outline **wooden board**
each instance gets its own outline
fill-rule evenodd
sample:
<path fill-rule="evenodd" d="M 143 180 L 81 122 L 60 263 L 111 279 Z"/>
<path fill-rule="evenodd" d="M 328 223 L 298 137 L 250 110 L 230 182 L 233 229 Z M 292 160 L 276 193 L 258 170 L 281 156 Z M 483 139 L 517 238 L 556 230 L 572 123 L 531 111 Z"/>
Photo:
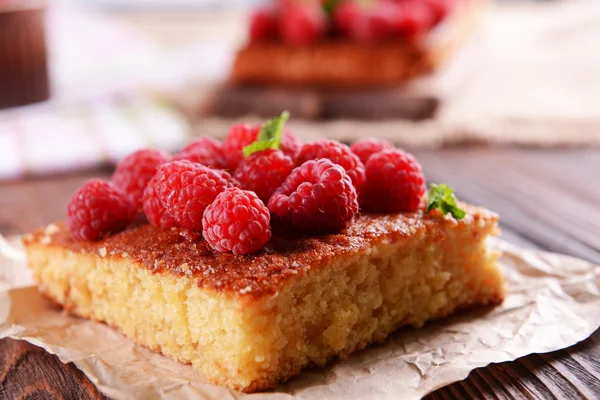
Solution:
<path fill-rule="evenodd" d="M 416 152 L 430 181 L 447 183 L 455 187 L 460 198 L 487 206 L 500 214 L 504 238 L 521 246 L 570 254 L 600 264 L 600 191 L 597 174 L 600 169 L 600 150 L 537 150 L 470 147 Z M 586 340 L 567 349 L 541 355 L 530 355 L 511 362 L 496 364 L 473 371 L 466 380 L 450 385 L 431 394 L 428 399 L 452 399 L 475 398 L 497 399 L 530 398 L 560 398 L 593 399 L 600 398 L 600 329 Z M 87 379 L 71 365 L 63 366 L 58 359 L 27 343 L 5 339 L 0 342 L 0 399 L 55 398 L 97 399 L 100 395 Z M 85 180 L 93 176 L 108 175 L 107 170 L 47 179 L 0 184 L 0 234 L 19 234 L 64 217 L 65 206 L 74 190 Z"/>
<path fill-rule="evenodd" d="M 439 106 L 440 98 L 434 90 L 417 92 L 403 87 L 387 89 L 356 90 L 328 89 L 316 89 L 222 85 L 216 88 L 206 102 L 198 105 L 197 112 L 192 118 L 205 116 L 238 117 L 249 115 L 268 117 L 279 114 L 284 110 L 289 111 L 295 118 L 311 120 L 328 120 L 345 119 L 374 120 L 390 118 L 397 118 L 415 121 L 431 118 Z"/>

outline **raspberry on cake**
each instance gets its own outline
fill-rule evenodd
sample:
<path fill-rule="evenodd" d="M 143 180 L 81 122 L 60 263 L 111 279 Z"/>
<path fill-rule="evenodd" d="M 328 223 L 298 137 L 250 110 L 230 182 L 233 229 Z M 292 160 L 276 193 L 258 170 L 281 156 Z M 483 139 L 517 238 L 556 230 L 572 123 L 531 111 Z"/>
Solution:
<path fill-rule="evenodd" d="M 373 211 L 386 212 L 417 211 L 426 192 L 425 179 L 420 164 L 410 153 L 395 149 L 381 151 L 369 157 L 366 166 L 366 186 L 361 193 L 360 202 L 361 206 Z"/>
<path fill-rule="evenodd" d="M 175 160 L 185 160 L 199 163 L 218 169 L 223 169 L 227 168 L 227 162 L 223 153 L 223 146 L 218 140 L 208 137 L 204 137 L 193 141 L 187 145 L 177 154 L 172 158 Z"/>
<path fill-rule="evenodd" d="M 312 160 L 307 161 L 292 171 L 282 185 L 271 197 L 269 201 L 269 208 L 274 214 L 298 228 L 305 231 L 320 232 L 329 232 L 339 230 L 346 226 L 358 211 L 357 193 L 349 176 L 341 166 L 325 158 L 316 161 Z"/>
<path fill-rule="evenodd" d="M 287 177 L 295 167 L 294 161 L 280 150 L 276 149 L 268 149 L 254 153 L 242 160 L 238 166 L 233 176 L 240 184 L 243 189 L 250 190 L 256 193 L 261 200 L 267 203 L 273 192 L 281 186 Z"/>
<path fill-rule="evenodd" d="M 302 146 L 297 159 L 297 163 L 301 164 L 306 161 L 311 160 L 317 160 L 322 158 L 326 158 L 343 167 L 350 178 L 358 193 L 365 183 L 365 169 L 363 164 L 358 157 L 351 150 L 348 146 L 336 141 L 324 139 L 321 139 L 311 143 L 307 143 Z"/>
<path fill-rule="evenodd" d="M 229 252 L 240 255 L 254 253 L 262 249 L 271 237 L 270 218 L 269 210 L 254 192 L 233 188 L 228 188 L 217 196 L 214 202 L 209 205 L 204 213 L 202 222 L 204 238 L 211 247 L 221 252 Z"/>
<path fill-rule="evenodd" d="M 201 164 L 185 161 L 174 161 L 163 165 L 159 168 L 156 177 L 154 190 L 165 209 L 178 226 L 197 231 L 202 230 L 202 216 L 206 208 L 213 202 L 217 195 L 227 188 L 239 185 L 226 171 L 212 169 Z"/>
<path fill-rule="evenodd" d="M 366 164 L 370 156 L 379 152 L 383 150 L 387 150 L 394 149 L 394 145 L 386 140 L 376 139 L 365 139 L 361 140 L 358 140 L 352 143 L 350 147 L 351 151 L 359 157 L 363 164 Z"/>
<path fill-rule="evenodd" d="M 255 192 L 241 189 L 229 173 L 190 161 L 172 161 L 161 165 L 143 191 L 143 209 L 150 223 L 135 222 L 136 208 L 123 192 L 107 181 L 93 180 L 84 184 L 69 203 L 67 223 L 58 223 L 53 230 L 41 229 L 23 239 L 28 263 L 38 281 L 40 292 L 75 315 L 110 324 L 138 343 L 192 366 L 211 382 L 246 392 L 268 389 L 293 377 L 310 364 L 322 366 L 335 357 L 344 357 L 386 337 L 402 326 L 417 326 L 470 306 L 499 304 L 504 298 L 504 283 L 493 254 L 487 249 L 486 238 L 497 233 L 497 215 L 485 209 L 457 202 L 452 189 L 445 184 L 433 185 L 427 195 L 422 169 L 411 154 L 373 142 L 362 146 L 370 155 L 365 166 L 348 147 L 333 141 L 320 141 L 303 148 L 296 169 L 282 151 L 284 123 L 288 116 L 286 112 L 262 125 L 251 141 L 232 140 L 243 158 L 238 169 L 244 184 L 258 184 L 259 178 L 245 176 L 256 168 L 278 168 L 276 180 L 267 179 L 268 192 L 281 180 L 266 205 Z M 361 211 L 354 181 L 361 171 L 363 184 Z"/>
<path fill-rule="evenodd" d="M 234 171 L 243 158 L 243 148 L 255 142 L 262 126 L 251 126 L 244 123 L 240 123 L 232 126 L 229 130 L 223 142 L 223 150 L 230 169 Z M 282 132 L 280 149 L 287 155 L 294 160 L 300 147 L 296 139 L 290 131 L 284 129 Z"/>
<path fill-rule="evenodd" d="M 129 199 L 138 209 L 142 209 L 142 199 L 144 190 L 149 181 L 155 174 L 159 166 L 169 161 L 171 157 L 168 153 L 155 149 L 141 149 L 125 157 L 117 166 L 111 178 L 111 182 L 125 193 Z"/>
<path fill-rule="evenodd" d="M 149 222 L 164 229 L 168 229 L 172 227 L 176 226 L 176 222 L 170 213 L 166 209 L 156 191 L 158 177 L 155 175 L 149 182 L 146 187 L 143 194 L 143 211 Z"/>
<path fill-rule="evenodd" d="M 67 223 L 74 238 L 78 240 L 95 240 L 124 228 L 133 221 L 136 215 L 135 205 L 127 198 L 126 194 L 118 189 L 112 183 L 97 179 L 93 179 L 84 184 L 73 196 L 67 208 Z"/>

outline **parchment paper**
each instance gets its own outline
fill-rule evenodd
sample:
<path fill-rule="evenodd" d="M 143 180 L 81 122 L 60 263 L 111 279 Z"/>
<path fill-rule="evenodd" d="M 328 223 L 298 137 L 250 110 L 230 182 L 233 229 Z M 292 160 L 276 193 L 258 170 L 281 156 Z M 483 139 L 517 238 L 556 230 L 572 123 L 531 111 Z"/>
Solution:
<path fill-rule="evenodd" d="M 27 271 L 24 255 L 19 246 L 0 237 L 0 336 L 26 340 L 55 354 L 64 362 L 73 362 L 107 395 L 115 399 L 269 399 L 405 399 L 418 398 L 438 388 L 466 377 L 471 370 L 490 363 L 511 360 L 532 353 L 548 352 L 570 346 L 586 338 L 600 326 L 600 268 L 585 261 L 562 255 L 519 249 L 501 240 L 490 241 L 490 246 L 504 252 L 499 261 L 508 282 L 508 296 L 502 305 L 495 308 L 481 308 L 459 313 L 449 318 L 432 322 L 420 329 L 403 329 L 390 337 L 384 344 L 373 346 L 352 356 L 348 360 L 335 362 L 326 368 L 309 370 L 272 392 L 246 395 L 206 383 L 190 366 L 183 365 L 135 344 L 119 333 L 105 325 L 72 317 L 54 308 L 38 294 Z"/>

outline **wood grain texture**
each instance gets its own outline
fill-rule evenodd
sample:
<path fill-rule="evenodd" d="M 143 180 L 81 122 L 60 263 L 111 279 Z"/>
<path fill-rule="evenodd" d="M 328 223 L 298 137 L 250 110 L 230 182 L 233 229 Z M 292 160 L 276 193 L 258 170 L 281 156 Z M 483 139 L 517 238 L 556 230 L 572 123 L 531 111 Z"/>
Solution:
<path fill-rule="evenodd" d="M 0 341 L 0 399 L 59 399 L 90 400 L 105 399 L 106 397 L 102 395 L 83 373 L 71 364 L 62 364 L 57 357 L 46 352 L 42 349 L 23 341 L 16 341 L 8 338 Z"/>
<path fill-rule="evenodd" d="M 504 238 L 520 246 L 570 254 L 600 264 L 600 190 L 597 174 L 600 170 L 600 150 L 535 150 L 474 147 L 436 151 L 419 151 L 414 153 L 422 163 L 430 182 L 447 182 L 456 189 L 459 198 L 486 206 L 500 213 Z M 496 364 L 474 370 L 466 380 L 445 387 L 429 395 L 427 399 L 457 399 L 474 398 L 497 399 L 595 399 L 600 398 L 600 329 L 589 338 L 570 348 L 546 354 L 526 356 L 515 361 Z M 27 343 L 5 339 L 0 342 L 0 399 L 24 398 L 97 399 L 99 395 L 88 380 L 73 366 L 61 364 L 57 358 Z M 74 190 L 85 180 L 93 176 L 108 176 L 108 171 L 0 184 L 0 234 L 22 233 L 64 217 L 65 206 Z"/>

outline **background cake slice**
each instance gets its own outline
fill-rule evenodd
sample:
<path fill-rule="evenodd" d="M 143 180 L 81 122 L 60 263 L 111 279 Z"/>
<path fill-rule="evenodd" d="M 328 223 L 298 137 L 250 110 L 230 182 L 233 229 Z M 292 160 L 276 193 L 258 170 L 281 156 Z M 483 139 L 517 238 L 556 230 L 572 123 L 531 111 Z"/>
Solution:
<path fill-rule="evenodd" d="M 340 233 L 316 236 L 305 236 L 277 229 L 265 249 L 255 255 L 239 256 L 212 251 L 203 239 L 182 235 L 179 229 L 164 230 L 147 224 L 131 228 L 98 241 L 74 241 L 63 224 L 52 225 L 25 238 L 28 262 L 40 284 L 41 292 L 76 315 L 104 322 L 119 329 L 138 343 L 159 351 L 182 362 L 190 363 L 211 382 L 247 392 L 270 388 L 288 379 L 310 364 L 322 365 L 336 356 L 343 357 L 376 341 L 382 340 L 403 325 L 420 326 L 428 320 L 448 315 L 458 309 L 481 304 L 498 304 L 504 297 L 503 278 L 495 263 L 495 254 L 489 253 L 485 243 L 487 237 L 497 232 L 497 216 L 484 209 L 465 205 L 466 217 L 458 221 L 449 216 L 422 212 L 381 215 L 361 214 Z"/>
<path fill-rule="evenodd" d="M 360 8 L 365 15 L 384 1 L 370 2 L 338 1 L 327 19 L 329 25 L 321 37 L 302 45 L 289 42 L 281 32 L 286 14 L 281 2 L 274 1 L 274 12 L 279 20 L 279 33 L 268 37 L 255 37 L 254 29 L 260 10 L 255 12 L 250 19 L 249 39 L 236 51 L 228 82 L 215 88 L 206 97 L 206 88 L 191 87 L 185 90 L 185 96 L 176 96 L 176 103 L 194 118 L 209 115 L 232 117 L 249 115 L 270 116 L 287 109 L 297 118 L 313 120 L 398 118 L 420 120 L 432 117 L 449 86 L 453 90 L 460 88 L 469 75 L 467 71 L 452 74 L 449 80 L 444 73 L 433 75 L 451 60 L 474 34 L 489 6 L 489 0 L 428 0 L 407 2 L 421 10 L 428 7 L 428 13 L 435 14 L 432 3 L 443 5 L 444 13 L 435 24 L 417 28 L 418 32 L 395 32 L 384 37 L 361 40 L 337 27 L 336 11 L 346 3 L 363 4 Z M 477 57 L 470 57 L 466 50 L 459 64 L 471 65 L 477 62 Z M 393 26 L 401 17 L 389 11 L 389 21 Z"/>

